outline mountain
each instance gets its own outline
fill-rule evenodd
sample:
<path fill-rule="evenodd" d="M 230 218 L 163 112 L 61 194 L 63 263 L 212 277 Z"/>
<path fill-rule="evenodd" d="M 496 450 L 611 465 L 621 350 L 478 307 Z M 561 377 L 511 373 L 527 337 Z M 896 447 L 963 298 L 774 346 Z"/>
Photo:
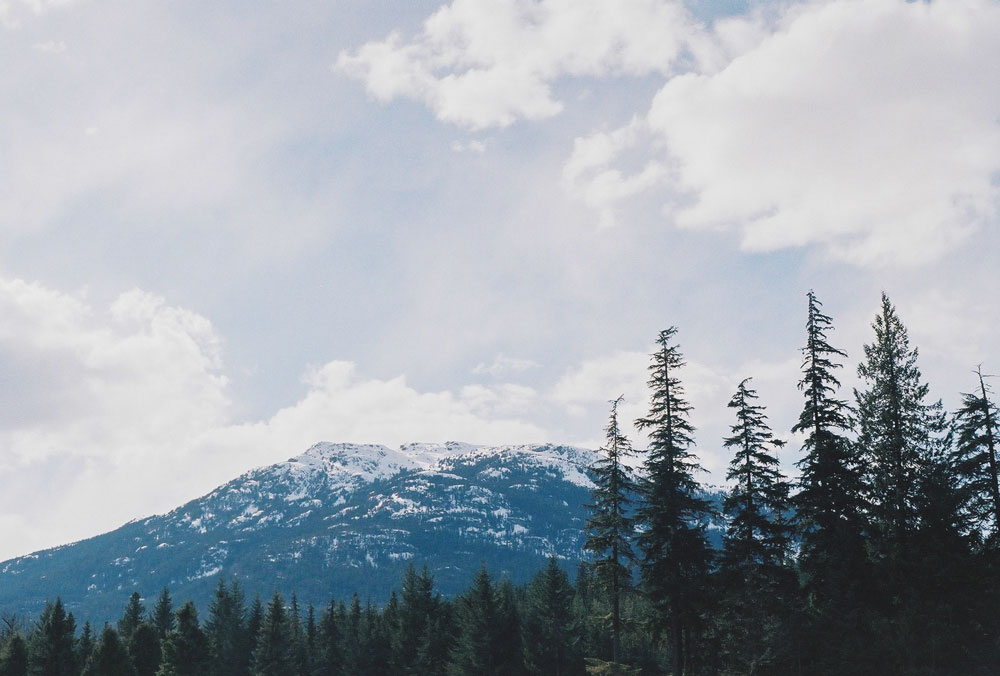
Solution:
<path fill-rule="evenodd" d="M 593 451 L 558 445 L 478 446 L 451 442 L 444 444 L 409 444 L 394 450 L 383 446 L 321 443 L 288 461 L 253 470 L 172 512 L 133 522 L 97 537 L 0 563 L 0 612 L 35 616 L 46 601 L 58 594 L 77 617 L 99 621 L 117 618 L 129 594 L 137 589 L 150 607 L 162 587 L 168 586 L 176 603 L 191 598 L 205 609 L 220 575 L 237 577 L 249 594 L 296 591 L 303 603 L 325 604 L 331 597 L 346 598 L 355 593 L 383 604 L 409 562 L 428 565 L 440 590 L 447 596 L 462 591 L 481 565 L 518 583 L 538 570 L 546 557 L 554 554 L 571 570 L 582 558 L 582 534 L 591 484 L 585 471 L 594 459 Z"/>

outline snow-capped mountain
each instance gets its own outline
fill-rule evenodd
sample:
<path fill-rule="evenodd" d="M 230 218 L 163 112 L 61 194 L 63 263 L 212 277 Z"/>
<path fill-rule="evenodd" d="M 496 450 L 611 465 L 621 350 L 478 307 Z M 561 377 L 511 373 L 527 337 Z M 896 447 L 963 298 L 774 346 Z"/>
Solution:
<path fill-rule="evenodd" d="M 98 620 L 114 618 L 133 589 L 151 600 L 167 585 L 176 601 L 192 598 L 204 608 L 220 575 L 236 575 L 250 594 L 296 591 L 303 602 L 326 603 L 331 596 L 343 598 L 355 592 L 378 603 L 384 603 L 409 561 L 429 566 L 442 593 L 461 592 L 480 565 L 520 582 L 535 572 L 545 557 L 554 554 L 572 568 L 582 557 L 582 534 L 591 485 L 585 469 L 594 461 L 593 451 L 557 445 L 477 446 L 452 442 L 444 444 L 409 444 L 396 449 L 373 445 L 320 443 L 288 461 L 256 469 L 167 514 L 136 521 L 98 537 L 0 563 L 0 612 L 36 613 L 45 600 L 58 595 L 79 616 Z"/>

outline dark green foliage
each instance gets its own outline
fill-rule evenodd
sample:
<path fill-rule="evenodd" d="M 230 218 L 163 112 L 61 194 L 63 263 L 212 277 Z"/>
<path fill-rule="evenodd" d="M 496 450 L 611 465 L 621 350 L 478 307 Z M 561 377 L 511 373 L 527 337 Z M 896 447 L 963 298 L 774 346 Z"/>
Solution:
<path fill-rule="evenodd" d="M 633 453 L 631 444 L 620 428 L 617 409 L 623 398 L 621 396 L 611 402 L 611 411 L 606 430 L 606 445 L 599 450 L 600 458 L 591 469 L 590 474 L 595 486 L 592 492 L 591 517 L 586 523 L 587 538 L 583 547 L 597 556 L 592 564 L 596 579 L 607 597 L 611 608 L 612 662 L 618 662 L 621 638 L 621 601 L 623 593 L 632 587 L 632 564 L 635 558 L 631 543 L 634 533 L 634 523 L 628 512 L 632 497 L 636 492 L 636 485 L 624 460 Z"/>
<path fill-rule="evenodd" d="M 523 620 L 523 639 L 525 663 L 528 673 L 537 676 L 582 676 L 584 672 L 581 630 L 572 611 L 574 591 L 567 576 L 553 557 L 531 582 L 528 589 Z"/>
<path fill-rule="evenodd" d="M 279 594 L 275 592 L 263 618 L 253 654 L 251 672 L 252 676 L 287 676 L 294 673 L 293 632 L 289 618 L 284 606 L 284 602 Z"/>
<path fill-rule="evenodd" d="M 485 568 L 481 568 L 474 579 L 471 588 L 455 601 L 457 633 L 448 673 L 452 676 L 512 676 L 523 673 L 520 636 L 516 628 L 520 621 L 508 595 L 499 594 Z"/>
<path fill-rule="evenodd" d="M 243 676 L 248 673 L 251 653 L 254 646 L 252 636 L 247 632 L 246 621 L 246 611 L 243 591 L 236 578 L 227 586 L 224 578 L 220 577 L 213 600 L 210 606 L 204 629 L 211 652 L 212 672 L 213 676 Z"/>
<path fill-rule="evenodd" d="M 720 626 L 722 663 L 729 673 L 755 673 L 781 665 L 783 652 L 787 652 L 787 634 L 784 630 L 792 604 L 796 582 L 791 559 L 791 526 L 786 517 L 789 510 L 789 486 L 780 473 L 778 460 L 773 452 L 784 444 L 773 437 L 762 406 L 757 404 L 758 394 L 749 387 L 747 378 L 739 384 L 737 391 L 728 404 L 736 413 L 737 422 L 731 427 L 732 435 L 724 440 L 724 446 L 735 452 L 727 476 L 734 486 L 724 501 L 724 511 L 730 518 L 725 538 L 719 574 L 721 590 Z"/>
<path fill-rule="evenodd" d="M 998 467 L 997 449 L 1000 444 L 1000 420 L 996 406 L 990 398 L 990 392 L 980 368 L 976 368 L 979 389 L 973 394 L 962 393 L 962 405 L 954 417 L 954 425 L 957 436 L 954 463 L 966 505 L 966 509 L 973 525 L 988 532 L 995 545 L 1000 531 L 1000 474 Z"/>
<path fill-rule="evenodd" d="M 117 631 L 109 625 L 106 624 L 80 676 L 135 676 L 135 672 L 127 651 Z"/>
<path fill-rule="evenodd" d="M 143 620 L 145 611 L 142 603 L 140 594 L 135 590 L 131 595 L 124 609 L 123 614 L 117 625 L 119 635 L 122 641 L 127 643 L 136 629 Z"/>
<path fill-rule="evenodd" d="M 443 603 L 439 594 L 435 594 L 433 578 L 425 565 L 419 573 L 411 563 L 404 572 L 400 599 L 394 614 L 390 612 L 392 601 L 384 613 L 390 631 L 393 656 L 392 660 L 396 673 L 417 676 L 426 676 L 443 673 L 449 648 L 448 626 L 444 619 Z"/>
<path fill-rule="evenodd" d="M 54 603 L 47 604 L 42 612 L 37 625 L 31 636 L 28 647 L 29 657 L 29 673 L 33 676 L 76 676 L 78 668 L 74 647 L 75 631 L 75 623 L 71 614 L 67 615 L 60 599 L 58 597 Z"/>
<path fill-rule="evenodd" d="M 199 625 L 196 608 L 193 603 L 187 602 L 176 612 L 175 627 L 167 636 L 163 643 L 162 652 L 162 662 L 158 672 L 158 676 L 203 676 L 209 671 L 210 657 L 208 640 Z"/>
<path fill-rule="evenodd" d="M 696 659 L 695 649 L 697 645 L 701 611 L 705 600 L 706 580 L 712 557 L 703 522 L 710 512 L 709 503 L 701 496 L 693 473 L 701 468 L 691 451 L 693 428 L 689 421 L 690 405 L 685 401 L 683 387 L 677 375 L 685 362 L 674 340 L 676 329 L 672 327 L 659 334 L 649 370 L 651 395 L 649 415 L 636 421 L 638 428 L 648 431 L 649 447 L 644 466 L 645 476 L 641 486 L 643 500 L 638 510 L 638 519 L 644 529 L 638 537 L 643 588 L 659 618 L 658 623 L 669 633 L 674 676 L 682 676 Z"/>
<path fill-rule="evenodd" d="M 79 665 L 84 665 L 89 657 L 93 649 L 95 640 L 90 621 L 85 621 L 80 637 L 76 640 L 76 663 Z"/>
<path fill-rule="evenodd" d="M 865 482 L 871 509 L 872 539 L 880 557 L 895 558 L 902 557 L 906 539 L 918 526 L 917 504 L 920 472 L 941 449 L 938 437 L 945 427 L 941 403 L 926 403 L 929 387 L 922 380 L 917 363 L 918 351 L 910 346 L 907 332 L 887 296 L 883 292 L 881 310 L 874 320 L 875 341 L 865 346 L 865 360 L 857 368 L 866 388 L 856 392 L 859 427 L 858 443 L 866 462 Z"/>
<path fill-rule="evenodd" d="M 0 650 L 0 676 L 26 676 L 28 672 L 28 653 L 27 644 L 22 636 L 18 633 L 13 633 L 8 637 Z"/>
<path fill-rule="evenodd" d="M 161 662 L 162 652 L 158 629 L 150 621 L 144 621 L 138 625 L 129 640 L 127 646 L 137 676 L 154 676 L 158 670 Z"/>
<path fill-rule="evenodd" d="M 317 634 L 315 659 L 316 665 L 315 674 L 326 676 L 339 676 L 342 672 L 344 661 L 341 628 L 346 620 L 346 614 L 343 604 L 331 601 L 328 608 L 321 615 Z"/>
<path fill-rule="evenodd" d="M 174 628 L 175 623 L 171 597 L 168 589 L 164 586 L 152 613 L 152 621 L 157 629 L 160 640 L 164 639 L 169 632 Z"/>

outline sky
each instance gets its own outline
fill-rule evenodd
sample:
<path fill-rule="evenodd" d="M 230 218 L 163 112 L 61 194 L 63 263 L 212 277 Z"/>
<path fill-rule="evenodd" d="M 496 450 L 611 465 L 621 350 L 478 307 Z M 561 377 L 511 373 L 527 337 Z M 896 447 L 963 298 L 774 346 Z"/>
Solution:
<path fill-rule="evenodd" d="M 888 293 L 908 330 L 933 397 L 952 409 L 975 384 L 972 368 L 1000 373 L 996 327 L 1000 312 L 1000 1 L 512 0 L 155 3 L 142 0 L 0 0 L 0 560 L 87 537 L 190 500 L 253 467 L 296 456 L 317 441 L 601 444 L 609 400 L 624 394 L 623 420 L 645 413 L 648 355 L 660 330 L 676 325 L 704 483 L 724 483 L 730 398 L 741 380 L 751 376 L 777 435 L 790 441 L 780 458 L 790 472 L 800 452 L 790 430 L 801 407 L 798 379 L 808 290 L 813 289 L 834 321 L 833 344 L 845 350 L 842 397 L 849 398 L 882 292 Z"/>

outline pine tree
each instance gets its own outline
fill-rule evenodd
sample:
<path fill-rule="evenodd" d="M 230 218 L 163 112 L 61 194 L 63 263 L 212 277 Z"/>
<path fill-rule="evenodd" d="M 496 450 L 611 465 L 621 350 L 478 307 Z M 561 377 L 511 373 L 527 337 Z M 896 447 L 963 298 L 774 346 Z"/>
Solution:
<path fill-rule="evenodd" d="M 804 407 L 792 432 L 805 434 L 803 445 L 804 456 L 797 464 L 801 470 L 798 493 L 792 498 L 798 527 L 802 539 L 799 560 L 806 589 L 815 605 L 841 599 L 850 604 L 856 582 L 862 575 L 860 568 L 864 560 L 863 523 L 860 470 L 852 442 L 847 436 L 852 428 L 852 413 L 848 403 L 835 397 L 841 385 L 834 372 L 843 366 L 836 360 L 847 357 L 846 353 L 830 344 L 827 335 L 833 328 L 831 317 L 822 312 L 822 304 L 811 290 L 808 294 L 807 342 L 803 350 L 803 376 L 798 385 L 805 398 Z"/>
<path fill-rule="evenodd" d="M 159 668 L 162 656 L 161 643 L 158 633 L 158 629 L 149 621 L 143 621 L 136 628 L 128 642 L 127 647 L 137 676 L 154 676 Z"/>
<path fill-rule="evenodd" d="M 586 525 L 587 537 L 583 548 L 599 557 L 593 561 L 593 571 L 607 595 L 611 611 L 612 645 L 612 661 L 618 663 L 620 656 L 621 632 L 621 602 L 623 593 L 631 587 L 632 578 L 631 565 L 636 559 L 630 542 L 634 534 L 634 525 L 628 511 L 632 495 L 636 494 L 636 485 L 624 460 L 633 453 L 630 442 L 620 429 L 617 408 L 624 398 L 620 396 L 611 402 L 611 411 L 608 424 L 605 429 L 606 443 L 599 451 L 601 455 L 590 471 L 595 487 L 590 494 L 594 503 L 588 506 L 592 514 Z"/>
<path fill-rule="evenodd" d="M 685 363 L 677 346 L 673 344 L 676 328 L 672 327 L 659 333 L 657 341 L 658 349 L 653 353 L 648 384 L 652 391 L 649 415 L 635 422 L 641 430 L 649 430 L 649 450 L 644 464 L 645 474 L 641 487 L 643 501 L 638 510 L 638 520 L 644 528 L 638 539 L 643 587 L 656 612 L 664 620 L 670 637 L 674 676 L 683 676 L 691 660 L 699 622 L 699 608 L 705 588 L 705 580 L 712 558 L 703 522 L 710 512 L 709 502 L 698 495 L 699 489 L 693 473 L 701 468 L 691 451 L 693 428 L 689 420 L 691 407 L 684 399 L 683 388 L 677 374 Z"/>
<path fill-rule="evenodd" d="M 61 601 L 58 597 L 55 602 L 47 604 L 41 614 L 36 628 L 31 637 L 28 645 L 29 659 L 29 673 L 33 676 L 76 676 L 78 669 L 74 647 L 75 625 L 72 614 L 67 614 Z"/>
<path fill-rule="evenodd" d="M 247 673 L 249 665 L 249 656 L 253 647 L 245 626 L 246 618 L 246 611 L 243 591 L 235 577 L 228 587 L 223 577 L 219 578 L 214 597 L 209 607 L 208 616 L 204 630 L 210 647 L 213 676 L 241 676 Z"/>
<path fill-rule="evenodd" d="M 7 639 L 0 651 L 0 676 L 27 676 L 28 672 L 28 651 L 27 644 L 23 638 L 19 633 L 13 633 Z"/>
<path fill-rule="evenodd" d="M 307 676 L 308 666 L 308 656 L 306 652 L 306 643 L 301 621 L 301 616 L 296 595 L 293 591 L 287 617 L 291 637 L 290 650 L 292 669 L 287 676 Z"/>
<path fill-rule="evenodd" d="M 328 608 L 322 614 L 319 623 L 317 641 L 317 667 L 315 672 L 316 676 L 340 676 L 344 662 L 342 640 L 341 623 L 338 619 L 338 606 L 332 599 Z M 343 611 L 343 605 L 340 603 L 340 610 Z"/>
<path fill-rule="evenodd" d="M 529 674 L 536 676 L 582 676 L 584 672 L 582 648 L 582 634 L 572 610 L 574 592 L 567 575 L 559 566 L 554 557 L 550 557 L 546 565 L 532 580 L 529 586 L 524 615 L 524 644 L 525 664 Z"/>
<path fill-rule="evenodd" d="M 440 643 L 446 639 L 439 634 L 440 624 L 438 619 L 441 609 L 441 597 L 433 593 L 433 579 L 426 564 L 419 574 L 411 563 L 404 573 L 399 604 L 395 619 L 389 619 L 389 613 L 385 612 L 392 635 L 393 659 L 397 673 L 418 676 L 439 672 L 444 665 L 430 659 L 431 655 L 446 652 L 427 643 Z M 418 664 L 417 655 L 423 647 L 426 659 Z"/>
<path fill-rule="evenodd" d="M 152 620 L 158 631 L 159 637 L 162 641 L 174 627 L 174 614 L 171 599 L 168 588 L 164 586 L 152 613 Z"/>
<path fill-rule="evenodd" d="M 210 654 L 208 640 L 199 625 L 196 608 L 190 600 L 176 612 L 175 627 L 167 636 L 162 645 L 162 661 L 157 676 L 204 676 L 210 669 Z"/>
<path fill-rule="evenodd" d="M 140 595 L 136 590 L 131 595 L 128 602 L 125 607 L 122 618 L 118 622 L 117 626 L 118 630 L 118 635 L 123 643 L 127 643 L 136 629 L 142 621 L 145 612 Z"/>
<path fill-rule="evenodd" d="M 488 573 L 483 567 L 475 577 L 471 587 L 456 600 L 457 628 L 458 633 L 452 653 L 448 673 L 452 676 L 512 676 L 522 672 L 520 639 L 503 630 L 517 621 L 512 616 L 516 611 L 500 599 Z"/>
<path fill-rule="evenodd" d="M 877 549 L 881 557 L 900 558 L 907 538 L 917 527 L 918 478 L 923 467 L 942 449 L 938 438 L 946 428 L 941 403 L 926 403 L 929 387 L 922 380 L 917 364 L 918 350 L 910 347 L 908 335 L 887 295 L 883 292 L 880 312 L 874 320 L 875 342 L 864 346 L 865 360 L 858 366 L 858 374 L 867 387 L 861 391 L 855 390 L 859 424 L 859 445 L 865 458 L 867 470 L 865 480 L 872 512 L 871 523 Z"/>
<path fill-rule="evenodd" d="M 80 676 L 135 676 L 135 671 L 132 665 L 131 660 L 118 634 L 110 625 L 105 625 L 100 638 L 97 642 Z"/>
<path fill-rule="evenodd" d="M 283 600 L 276 591 L 263 619 L 253 655 L 251 671 L 252 676 L 287 676 L 294 673 L 293 634 Z"/>
<path fill-rule="evenodd" d="M 86 621 L 79 637 L 76 642 L 76 663 L 79 665 L 84 665 L 89 657 L 93 649 L 95 641 L 93 631 L 90 622 Z"/>
<path fill-rule="evenodd" d="M 748 386 L 749 378 L 742 381 L 728 406 L 736 411 L 737 422 L 731 427 L 732 435 L 724 440 L 724 446 L 735 452 L 726 477 L 734 485 L 724 500 L 724 510 L 729 519 L 724 542 L 720 574 L 723 586 L 722 630 L 724 659 L 735 673 L 752 673 L 766 666 L 773 669 L 779 660 L 778 655 L 787 639 L 781 625 L 786 618 L 795 582 L 794 574 L 790 565 L 792 528 L 787 518 L 789 507 L 789 486 L 780 473 L 778 459 L 773 453 L 785 443 L 774 438 L 767 422 L 764 407 L 756 403 L 759 395 Z"/>
<path fill-rule="evenodd" d="M 954 425 L 958 436 L 955 455 L 955 469 L 960 478 L 969 513 L 974 525 L 989 532 L 994 546 L 1000 533 L 1000 474 L 998 467 L 997 449 L 1000 444 L 1000 419 L 997 408 L 991 398 L 980 367 L 975 370 L 980 388 L 975 394 L 962 394 L 962 405 L 954 417 Z"/>

